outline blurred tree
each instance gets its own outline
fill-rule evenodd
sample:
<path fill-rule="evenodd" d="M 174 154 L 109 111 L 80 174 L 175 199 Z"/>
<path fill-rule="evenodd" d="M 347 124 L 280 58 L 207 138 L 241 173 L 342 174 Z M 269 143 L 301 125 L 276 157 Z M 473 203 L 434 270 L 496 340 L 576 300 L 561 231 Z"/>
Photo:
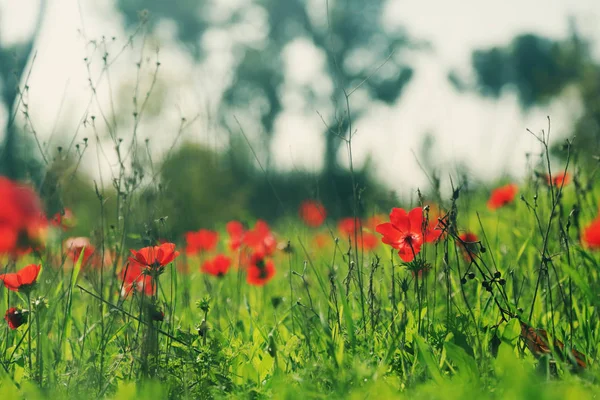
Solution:
<path fill-rule="evenodd" d="M 234 44 L 233 52 L 237 62 L 230 85 L 225 89 L 222 108 L 223 122 L 233 130 L 239 129 L 226 118 L 236 112 L 252 111 L 262 127 L 267 149 L 274 132 L 274 123 L 283 110 L 282 94 L 286 80 L 283 52 L 297 38 L 305 39 L 326 56 L 323 74 L 332 82 L 333 93 L 318 93 L 311 87 L 301 88 L 308 107 L 315 107 L 313 100 L 319 97 L 331 98 L 334 104 L 332 112 L 323 112 L 329 129 L 324 126 L 325 140 L 325 171 L 331 172 L 337 169 L 337 154 L 343 137 L 348 137 L 348 120 L 345 95 L 359 85 L 371 101 L 379 101 L 391 104 L 396 101 L 411 78 L 414 71 L 402 62 L 396 50 L 416 45 L 402 30 L 384 33 L 381 23 L 386 0 L 355 0 L 321 1 L 317 7 L 314 1 L 302 0 L 252 0 L 227 10 L 215 0 L 179 0 L 168 2 L 161 0 L 118 0 L 117 3 L 130 25 L 136 24 L 143 9 L 148 11 L 154 23 L 164 19 L 176 21 L 178 39 L 189 46 L 198 58 L 203 58 L 204 50 L 200 44 L 203 36 L 209 29 L 255 26 L 266 33 L 263 37 Z M 366 107 L 367 103 L 361 101 L 362 107 L 352 108 L 352 118 L 356 118 Z M 376 68 L 394 52 L 383 68 Z"/>
<path fill-rule="evenodd" d="M 1 100 L 6 110 L 7 118 L 4 127 L 4 140 L 0 149 L 0 174 L 14 178 L 20 178 L 27 176 L 39 179 L 39 165 L 32 154 L 25 154 L 31 139 L 20 137 L 19 130 L 15 124 L 15 117 L 22 103 L 21 92 L 27 66 L 34 55 L 33 48 L 41 27 L 41 22 L 46 12 L 46 0 L 40 0 L 40 6 L 32 34 L 24 41 L 13 44 L 7 44 L 0 36 L 0 86 Z"/>
<path fill-rule="evenodd" d="M 247 215 L 247 203 L 249 188 L 246 182 L 240 181 L 238 176 L 234 175 L 223 157 L 210 150 L 195 144 L 186 143 L 165 159 L 161 167 L 161 185 L 158 190 L 147 190 L 141 195 L 136 212 L 141 218 L 149 216 L 153 219 L 167 218 L 166 224 L 174 238 L 178 237 L 187 231 L 196 230 L 202 227 L 207 228 L 214 228 L 217 224 L 222 223 L 234 218 L 241 218 Z"/>
<path fill-rule="evenodd" d="M 517 91 L 522 107 L 526 109 L 536 104 L 544 104 L 561 93 L 566 86 L 579 80 L 586 65 L 590 60 L 587 47 L 583 46 L 577 35 L 565 40 L 557 41 L 531 34 L 524 34 L 514 38 L 508 46 L 474 51 L 472 58 L 472 64 L 476 72 L 477 88 L 484 96 L 500 97 L 503 88 L 511 86 Z"/>
<path fill-rule="evenodd" d="M 600 153 L 600 65 L 592 56 L 587 42 L 583 40 L 572 25 L 572 33 L 567 39 L 555 40 L 531 34 L 524 34 L 516 37 L 506 46 L 474 51 L 472 55 L 472 64 L 476 77 L 476 85 L 470 87 L 462 82 L 457 82 L 455 73 L 448 76 L 455 86 L 477 91 L 482 95 L 496 98 L 500 97 L 505 89 L 516 91 L 523 109 L 528 110 L 531 106 L 544 105 L 564 92 L 567 87 L 574 87 L 583 107 L 582 112 L 569 135 L 575 138 L 573 144 L 585 162 L 592 162 L 594 157 Z M 554 146 L 554 153 L 560 156 L 560 146 Z"/>

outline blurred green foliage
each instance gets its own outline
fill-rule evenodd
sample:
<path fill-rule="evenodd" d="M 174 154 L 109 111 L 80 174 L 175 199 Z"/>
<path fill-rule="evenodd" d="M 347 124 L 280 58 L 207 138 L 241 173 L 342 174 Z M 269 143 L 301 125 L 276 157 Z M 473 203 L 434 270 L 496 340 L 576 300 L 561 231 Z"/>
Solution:
<path fill-rule="evenodd" d="M 373 208 L 387 210 L 396 201 L 395 197 L 373 178 L 368 165 L 354 174 L 345 171 L 312 173 L 268 171 L 265 175 L 244 152 L 230 151 L 220 154 L 198 144 L 186 143 L 166 158 L 160 167 L 160 179 L 151 188 L 143 190 L 136 205 L 138 215 L 152 215 L 148 220 L 166 218 L 170 234 L 179 238 L 184 232 L 204 228 L 216 228 L 229 220 L 236 219 L 250 223 L 257 217 L 273 223 L 282 218 L 297 214 L 298 205 L 307 198 L 317 199 L 324 203 L 329 215 L 334 218 L 354 214 L 353 184 L 357 189 L 358 205 L 357 214 L 364 215 Z"/>
<path fill-rule="evenodd" d="M 472 53 L 472 63 L 476 76 L 476 86 L 467 89 L 475 90 L 483 95 L 498 98 L 507 89 L 515 91 L 524 110 L 537 106 L 543 106 L 559 96 L 570 95 L 565 91 L 569 87 L 573 88 L 582 107 L 581 113 L 570 130 L 566 132 L 560 132 L 559 136 L 573 138 L 573 146 L 570 150 L 575 152 L 581 160 L 581 166 L 591 168 L 597 166 L 597 157 L 600 152 L 600 65 L 590 50 L 590 46 L 572 26 L 572 34 L 564 39 L 552 39 L 533 34 L 524 34 L 516 36 L 508 45 L 477 50 Z M 554 142 L 553 154 L 564 159 L 568 155 L 561 142 Z M 465 89 L 463 82 L 456 82 L 456 77 L 451 74 L 449 78 L 457 88 Z"/>
<path fill-rule="evenodd" d="M 291 89 L 284 60 L 285 49 L 296 39 L 305 39 L 324 55 L 324 75 L 332 84 L 332 93 L 319 93 L 308 84 L 303 84 L 301 90 L 309 113 L 315 113 L 315 103 L 322 104 L 321 114 L 328 115 L 323 131 L 326 147 L 324 158 L 325 170 L 331 173 L 338 169 L 337 156 L 344 137 L 349 136 L 349 111 L 353 119 L 358 118 L 372 102 L 394 103 L 401 95 L 413 76 L 413 69 L 400 54 L 403 50 L 425 47 L 401 29 L 385 32 L 381 24 L 386 0 L 343 0 L 316 5 L 308 0 L 255 0 L 234 5 L 219 4 L 210 0 L 195 1 L 179 0 L 167 4 L 162 0 L 120 0 L 116 3 L 124 15 L 127 25 L 132 29 L 147 20 L 152 30 L 161 21 L 177 21 L 177 38 L 199 59 L 206 55 L 207 49 L 202 46 L 204 34 L 212 29 L 228 33 L 233 42 L 232 50 L 236 61 L 231 81 L 225 89 L 220 110 L 221 123 L 231 129 L 238 129 L 231 114 L 247 115 L 261 124 L 266 145 L 273 138 L 275 121 L 284 109 L 282 94 Z M 247 38 L 248 42 L 235 42 L 233 31 L 243 29 L 251 25 L 266 34 L 259 39 Z M 348 110 L 345 96 L 360 85 L 369 100 Z"/>
<path fill-rule="evenodd" d="M 180 235 L 187 231 L 196 230 L 202 227 L 211 228 L 230 219 L 238 219 L 248 215 L 247 209 L 250 187 L 249 182 L 245 182 L 230 169 L 222 156 L 198 145 L 187 143 L 163 161 L 160 174 L 160 183 L 158 191 L 150 191 L 142 195 L 142 203 L 152 206 L 158 197 L 160 207 L 160 216 L 168 216 L 169 220 L 168 224 L 173 230 L 174 235 Z"/>

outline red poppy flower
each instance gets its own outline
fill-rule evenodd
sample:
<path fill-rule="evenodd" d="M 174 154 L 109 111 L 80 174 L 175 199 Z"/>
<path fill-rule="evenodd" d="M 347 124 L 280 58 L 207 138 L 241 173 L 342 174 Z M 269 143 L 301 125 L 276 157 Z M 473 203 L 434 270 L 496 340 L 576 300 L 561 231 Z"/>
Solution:
<path fill-rule="evenodd" d="M 311 200 L 307 200 L 302 202 L 299 209 L 299 214 L 301 218 L 307 226 L 311 227 L 316 228 L 322 225 L 326 218 L 326 211 L 323 205 L 319 202 Z"/>
<path fill-rule="evenodd" d="M 136 262 L 154 272 L 163 272 L 165 266 L 171 263 L 175 258 L 179 256 L 179 252 L 175 250 L 175 244 L 171 243 L 165 243 L 158 246 L 153 246 L 145 247 L 137 251 L 131 249 L 130 251 L 133 257 L 129 257 L 129 260 Z"/>
<path fill-rule="evenodd" d="M 254 251 L 262 253 L 267 256 L 271 255 L 276 250 L 277 244 L 276 240 L 268 225 L 265 221 L 258 220 L 253 229 L 246 232 L 243 239 L 244 244 Z"/>
<path fill-rule="evenodd" d="M 16 329 L 22 325 L 27 322 L 28 312 L 19 308 L 11 307 L 6 312 L 4 318 L 7 322 L 10 329 Z"/>
<path fill-rule="evenodd" d="M 264 254 L 258 252 L 254 252 L 250 258 L 249 264 L 246 271 L 247 275 L 247 282 L 252 285 L 261 286 L 268 282 L 275 274 L 275 269 L 273 261 L 265 258 Z"/>
<path fill-rule="evenodd" d="M 205 261 L 201 267 L 201 271 L 205 273 L 219 277 L 223 277 L 228 271 L 231 265 L 231 259 L 224 255 L 220 254 L 210 260 Z"/>
<path fill-rule="evenodd" d="M 34 190 L 30 187 L 16 183 L 4 177 L 0 177 L 0 254 L 11 254 L 15 255 L 28 249 L 29 247 L 42 245 L 45 238 L 45 233 L 47 225 L 47 221 L 42 209 L 41 202 Z"/>
<path fill-rule="evenodd" d="M 398 250 L 399 255 L 403 261 L 408 262 L 412 261 L 416 255 L 420 252 L 423 242 L 431 242 L 437 240 L 443 231 L 436 229 L 431 229 L 431 227 L 424 227 L 423 211 L 421 207 L 413 208 L 408 214 L 404 209 L 398 208 L 391 209 L 390 218 L 390 222 L 381 224 L 376 227 L 376 231 L 382 235 L 382 242 L 389 245 Z"/>
<path fill-rule="evenodd" d="M 122 297 L 127 297 L 134 289 L 148 296 L 152 296 L 154 293 L 154 284 L 151 276 L 145 273 L 146 269 L 144 266 L 135 261 L 130 261 L 126 267 L 121 271 L 120 276 L 122 283 L 121 293 Z"/>
<path fill-rule="evenodd" d="M 561 187 L 568 184 L 570 181 L 570 176 L 567 172 L 562 172 L 557 174 L 553 176 L 546 174 L 545 175 L 546 182 L 548 186 Z"/>
<path fill-rule="evenodd" d="M 232 251 L 237 250 L 241 246 L 245 234 L 245 230 L 243 224 L 238 221 L 231 221 L 226 224 L 226 231 L 228 232 L 230 240 L 229 241 L 229 246 Z"/>
<path fill-rule="evenodd" d="M 83 266 L 87 265 L 89 260 L 95 252 L 95 247 L 91 244 L 89 239 L 85 237 L 73 237 L 65 240 L 64 247 L 67 255 L 75 264 L 78 260 L 82 251 L 83 251 L 82 267 Z"/>
<path fill-rule="evenodd" d="M 465 259 L 470 260 L 470 255 L 478 254 L 479 250 L 479 238 L 474 233 L 470 232 L 466 232 L 459 235 L 459 237 L 462 243 L 460 243 Z"/>
<path fill-rule="evenodd" d="M 70 228 L 75 227 L 75 221 L 74 216 L 71 210 L 66 207 L 62 212 L 58 212 L 52 217 L 51 222 L 52 225 L 65 231 Z"/>
<path fill-rule="evenodd" d="M 380 215 L 373 215 L 366 220 L 364 224 L 364 227 L 372 232 L 376 232 L 376 226 L 381 224 L 385 222 L 385 217 Z"/>
<path fill-rule="evenodd" d="M 366 228 L 367 224 L 363 226 L 362 221 L 358 219 L 355 221 L 354 216 L 341 219 L 338 223 L 338 229 L 342 236 L 353 239 L 355 234 L 355 225 L 357 230 L 357 239 L 358 243 L 357 247 L 367 250 L 372 250 L 377 247 L 379 240 L 370 230 Z M 378 223 L 372 226 L 373 232 L 377 227 L 382 221 L 377 218 L 370 218 L 368 224 Z"/>
<path fill-rule="evenodd" d="M 518 190 L 517 184 L 509 184 L 493 190 L 489 199 L 487 205 L 489 209 L 494 210 L 506 205 L 513 201 Z"/>
<path fill-rule="evenodd" d="M 0 279 L 9 290 L 16 291 L 29 291 L 36 282 L 38 276 L 41 269 L 41 265 L 30 264 L 22 269 L 15 273 L 8 273 L 0 275 Z"/>
<path fill-rule="evenodd" d="M 196 254 L 200 252 L 205 252 L 212 251 L 216 246 L 218 242 L 219 236 L 218 232 L 202 229 L 196 232 L 188 232 L 185 234 L 186 244 L 187 244 L 186 251 L 187 254 Z"/>
<path fill-rule="evenodd" d="M 359 238 L 360 242 L 358 247 L 367 250 L 371 250 L 375 249 L 378 245 L 379 241 L 377 236 L 371 233 L 365 231 L 364 230 Z"/>
<path fill-rule="evenodd" d="M 361 222 L 358 218 L 355 223 L 355 217 L 347 217 L 341 219 L 338 223 L 338 229 L 341 234 L 347 237 L 354 237 L 355 231 L 355 225 L 360 233 Z"/>
<path fill-rule="evenodd" d="M 583 231 L 582 240 L 587 247 L 595 250 L 600 249 L 600 218 L 597 218 L 591 222 Z"/>
<path fill-rule="evenodd" d="M 330 234 L 325 233 L 316 234 L 313 238 L 314 245 L 319 249 L 323 248 L 329 243 L 330 243 L 331 238 Z"/>

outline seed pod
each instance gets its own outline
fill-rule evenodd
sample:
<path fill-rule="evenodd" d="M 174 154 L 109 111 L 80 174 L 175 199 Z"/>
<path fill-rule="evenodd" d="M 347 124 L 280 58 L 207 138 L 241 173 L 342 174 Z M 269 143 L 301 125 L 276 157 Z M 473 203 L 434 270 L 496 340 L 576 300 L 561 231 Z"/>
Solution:
<path fill-rule="evenodd" d="M 277 350 L 276 343 L 272 334 L 270 334 L 269 337 L 269 343 L 267 349 L 268 352 L 271 357 L 275 358 L 277 354 Z"/>
<path fill-rule="evenodd" d="M 199 335 L 199 336 L 204 337 L 205 337 L 208 331 L 208 325 L 206 321 L 204 320 L 203 320 L 200 325 L 196 328 Z"/>

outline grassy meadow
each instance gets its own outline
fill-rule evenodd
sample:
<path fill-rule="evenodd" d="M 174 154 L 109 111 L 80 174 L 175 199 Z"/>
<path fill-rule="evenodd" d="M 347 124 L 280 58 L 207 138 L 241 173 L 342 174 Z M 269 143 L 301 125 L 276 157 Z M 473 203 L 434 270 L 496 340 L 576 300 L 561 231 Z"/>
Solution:
<path fill-rule="evenodd" d="M 130 399 L 279 398 L 283 399 L 506 398 L 564 399 L 593 398 L 600 391 L 598 362 L 600 287 L 599 267 L 600 223 L 595 221 L 599 193 L 594 173 L 579 170 L 571 153 L 562 164 L 550 162 L 545 135 L 540 137 L 540 155 L 532 156 L 527 180 L 471 189 L 462 181 L 447 195 L 419 193 L 411 204 L 397 204 L 394 210 L 367 209 L 362 214 L 333 219 L 318 198 L 308 198 L 292 213 L 272 224 L 255 218 L 223 220 L 212 229 L 202 226 L 181 235 L 169 235 L 169 217 L 147 218 L 143 229 L 132 221 L 144 192 L 131 187 L 111 200 L 96 187 L 96 218 L 86 236 L 81 235 L 80 204 L 66 204 L 54 215 L 47 214 L 35 187 L 0 177 L 0 216 L 2 263 L 0 309 L 7 310 L 0 335 L 0 399 L 68 399 L 91 398 Z M 109 209 L 111 202 L 122 202 Z"/>

